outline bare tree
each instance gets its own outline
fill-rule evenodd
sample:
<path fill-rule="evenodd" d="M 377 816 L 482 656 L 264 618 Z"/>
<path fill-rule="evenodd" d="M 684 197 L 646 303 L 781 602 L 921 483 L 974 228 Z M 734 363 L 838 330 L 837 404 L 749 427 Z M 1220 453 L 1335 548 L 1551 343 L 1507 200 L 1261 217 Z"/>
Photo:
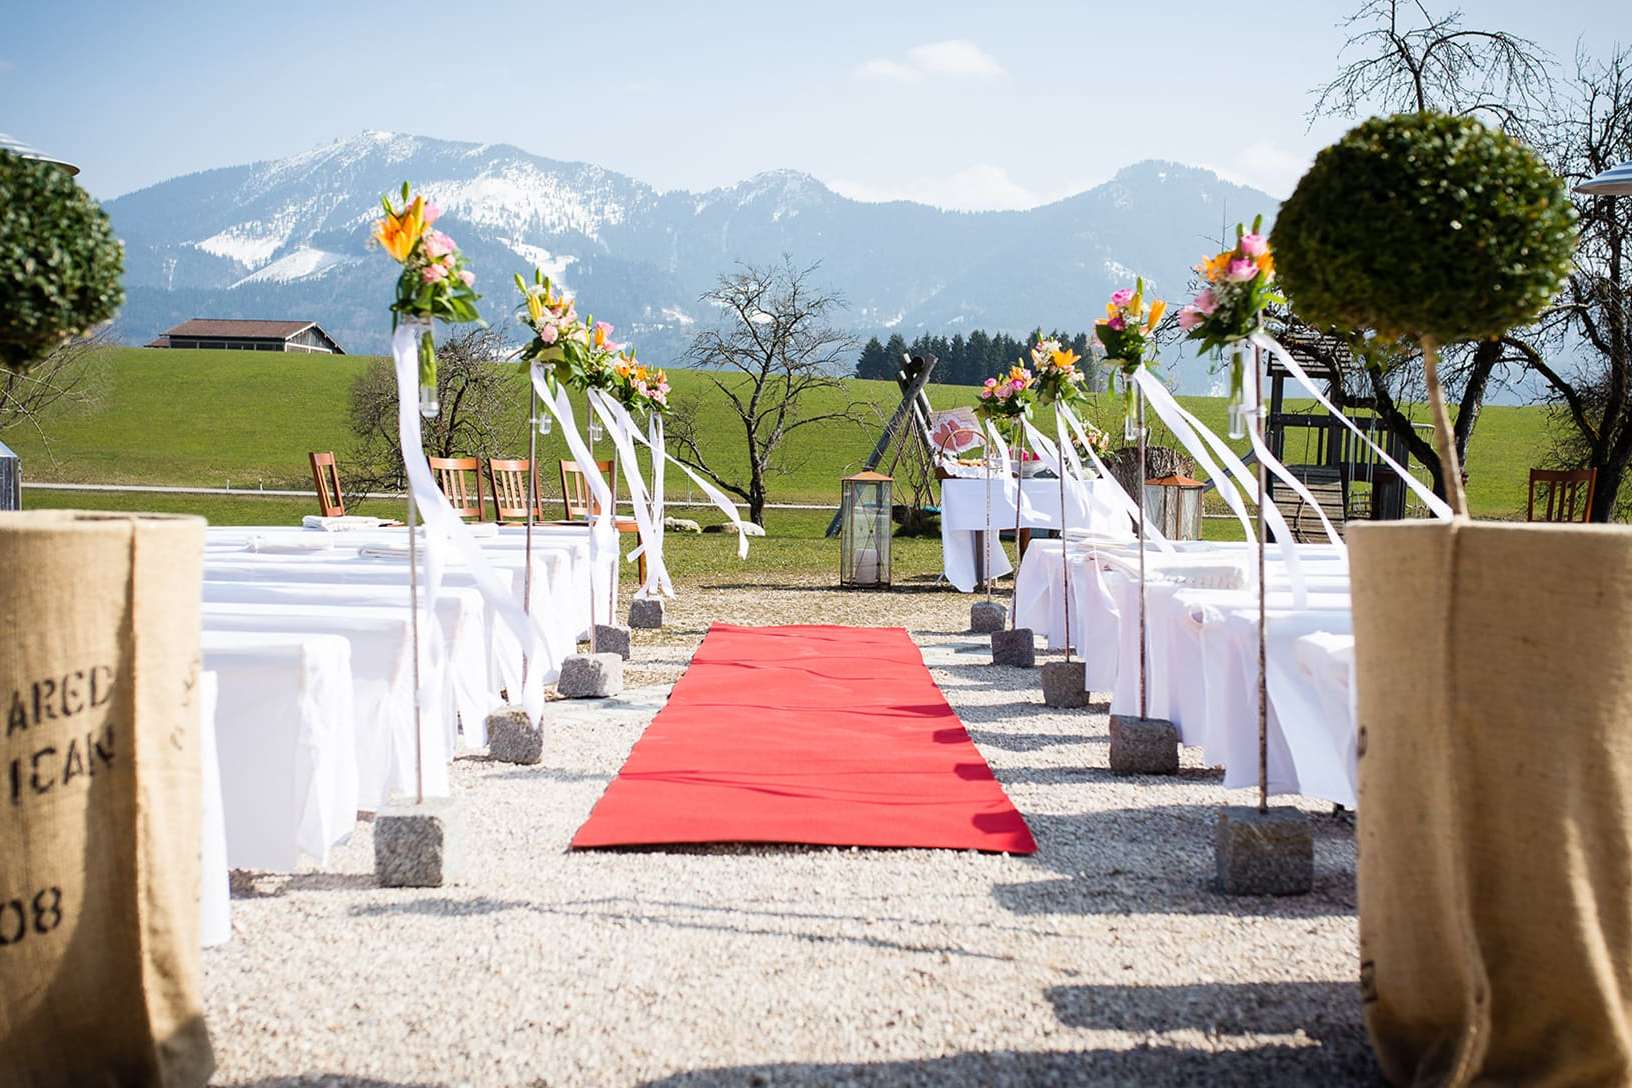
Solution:
<path fill-rule="evenodd" d="M 816 265 L 800 268 L 785 256 L 780 264 L 742 267 L 721 277 L 716 287 L 701 298 L 723 312 L 721 324 L 697 334 L 688 354 L 688 365 L 711 372 L 710 379 L 730 406 L 742 428 L 745 457 L 737 474 L 710 465 L 703 452 L 700 403 L 696 400 L 679 401 L 669 433 L 678 457 L 748 503 L 750 520 L 763 526 L 769 474 L 785 469 L 785 441 L 794 431 L 811 426 L 862 422 L 868 406 L 859 400 L 811 411 L 811 401 L 831 401 L 833 395 L 848 396 L 844 374 L 856 349 L 855 337 L 828 324 L 832 313 L 843 307 L 843 298 L 814 284 Z"/>
<path fill-rule="evenodd" d="M 50 448 L 48 422 L 50 415 L 77 406 L 92 405 L 100 395 L 99 371 L 95 365 L 95 356 L 112 343 L 106 329 L 92 336 L 72 339 L 59 346 L 28 371 L 0 369 L 0 435 L 14 428 L 25 428 L 34 432 L 49 457 Z"/>
<path fill-rule="evenodd" d="M 481 326 L 462 333 L 438 347 L 437 379 L 440 414 L 423 423 L 424 452 L 431 457 L 496 457 L 517 449 L 526 436 L 515 368 L 506 362 L 506 346 L 502 331 Z M 344 475 L 353 494 L 401 490 L 405 485 L 405 473 L 398 433 L 398 393 L 392 359 L 374 359 L 355 381 L 350 392 L 350 423 L 356 442 Z"/>

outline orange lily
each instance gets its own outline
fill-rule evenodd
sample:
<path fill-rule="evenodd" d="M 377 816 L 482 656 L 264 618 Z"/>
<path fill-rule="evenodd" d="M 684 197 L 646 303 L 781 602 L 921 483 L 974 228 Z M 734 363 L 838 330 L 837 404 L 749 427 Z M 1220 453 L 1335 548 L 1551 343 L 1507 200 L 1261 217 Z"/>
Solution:
<path fill-rule="evenodd" d="M 1145 328 L 1147 333 L 1154 329 L 1165 312 L 1166 304 L 1164 300 L 1156 300 L 1151 304 L 1150 312 L 1145 324 Z"/>
<path fill-rule="evenodd" d="M 376 222 L 373 232 L 375 240 L 399 263 L 404 263 L 426 230 L 424 198 L 416 195 L 411 203 L 400 213 L 393 212 L 388 205 L 386 217 Z"/>
<path fill-rule="evenodd" d="M 1058 350 L 1051 353 L 1052 364 L 1058 369 L 1064 370 L 1069 369 L 1080 359 L 1079 355 L 1067 347 L 1063 350 Z"/>

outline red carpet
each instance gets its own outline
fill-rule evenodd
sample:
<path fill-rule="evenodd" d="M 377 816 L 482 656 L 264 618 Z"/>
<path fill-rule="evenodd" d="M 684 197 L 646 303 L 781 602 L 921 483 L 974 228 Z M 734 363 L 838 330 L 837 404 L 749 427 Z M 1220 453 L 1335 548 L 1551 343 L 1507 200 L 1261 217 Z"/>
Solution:
<path fill-rule="evenodd" d="M 808 626 L 750 628 L 715 624 L 682 678 L 572 842 L 576 848 L 645 844 L 760 842 L 967 849 L 1033 853 L 1033 837 L 932 678 L 905 629 Z"/>

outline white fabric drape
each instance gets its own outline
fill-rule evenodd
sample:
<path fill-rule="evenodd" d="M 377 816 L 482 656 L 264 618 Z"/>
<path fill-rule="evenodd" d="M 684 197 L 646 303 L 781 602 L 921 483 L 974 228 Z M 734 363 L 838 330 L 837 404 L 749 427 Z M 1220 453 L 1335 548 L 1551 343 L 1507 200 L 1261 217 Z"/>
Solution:
<path fill-rule="evenodd" d="M 604 424 L 625 469 L 640 544 L 626 557 L 631 562 L 644 554 L 647 564 L 647 579 L 641 588 L 642 595 L 655 591 L 672 598 L 674 593 L 670 577 L 663 560 L 660 531 L 661 513 L 657 515 L 658 527 L 653 524 L 653 505 L 641 474 L 635 443 L 640 437 L 638 425 L 623 406 L 598 389 L 587 390 L 588 402 Z M 653 452 L 654 471 L 661 476 L 661 455 Z"/>

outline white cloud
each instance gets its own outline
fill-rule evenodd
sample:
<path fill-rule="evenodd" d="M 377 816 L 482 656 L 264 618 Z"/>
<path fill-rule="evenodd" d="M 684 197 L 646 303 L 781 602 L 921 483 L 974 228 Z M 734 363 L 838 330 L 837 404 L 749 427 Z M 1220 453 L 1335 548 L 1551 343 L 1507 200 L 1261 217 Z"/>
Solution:
<path fill-rule="evenodd" d="M 989 78 L 1004 75 L 1006 71 L 997 60 L 973 42 L 959 39 L 929 43 L 909 49 L 904 59 L 871 58 L 858 67 L 857 74 L 864 78 L 906 83 L 916 83 L 930 77 L 965 78 Z"/>
<path fill-rule="evenodd" d="M 1278 199 L 1285 199 L 1312 162 L 1312 155 L 1293 152 L 1265 141 L 1257 141 L 1236 151 L 1224 164 L 1202 164 L 1227 180 L 1259 189 Z"/>
<path fill-rule="evenodd" d="M 893 182 L 876 183 L 834 179 L 826 181 L 830 189 L 851 199 L 870 203 L 904 200 L 955 210 L 1013 210 L 1034 207 L 1056 197 L 1035 192 L 1012 179 L 1003 167 L 987 163 L 976 163 L 945 176 L 916 178 Z"/>

